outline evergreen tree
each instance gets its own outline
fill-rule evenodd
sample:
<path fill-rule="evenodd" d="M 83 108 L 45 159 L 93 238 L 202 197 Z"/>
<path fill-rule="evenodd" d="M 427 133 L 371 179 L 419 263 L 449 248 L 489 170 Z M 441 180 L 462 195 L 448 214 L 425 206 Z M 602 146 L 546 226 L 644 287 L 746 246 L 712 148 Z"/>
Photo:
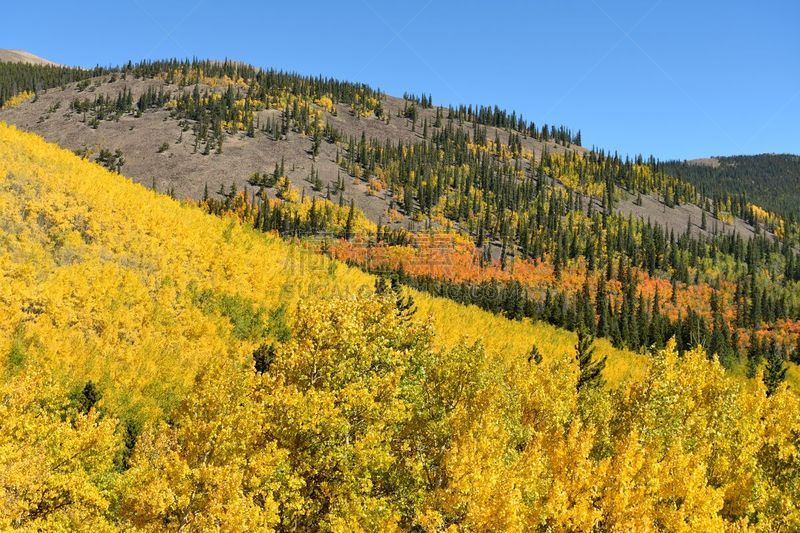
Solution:
<path fill-rule="evenodd" d="M 795 347 L 793 351 L 791 361 L 795 364 L 796 364 L 800 365 L 800 335 L 798 335 Z"/>
<path fill-rule="evenodd" d="M 92 381 L 88 381 L 83 388 L 78 397 L 77 405 L 78 411 L 84 414 L 88 414 L 93 407 L 97 404 L 101 396 L 100 392 Z"/>
<path fill-rule="evenodd" d="M 529 364 L 533 363 L 537 365 L 542 362 L 542 356 L 540 351 L 535 343 L 531 348 L 529 352 L 527 360 Z"/>
<path fill-rule="evenodd" d="M 576 358 L 579 368 L 579 376 L 577 384 L 578 391 L 602 387 L 604 384 L 602 373 L 606 363 L 606 358 L 605 356 L 595 362 L 594 355 L 593 337 L 584 329 L 578 330 L 578 340 L 575 348 L 576 354 Z"/>
<path fill-rule="evenodd" d="M 350 206 L 347 217 L 346 221 L 345 230 L 345 238 L 349 240 L 352 236 L 354 223 L 355 212 L 354 214 L 354 202 L 351 198 Z"/>
<path fill-rule="evenodd" d="M 759 340 L 759 338 L 754 330 L 750 336 L 750 344 L 747 353 L 747 363 L 746 374 L 750 379 L 755 378 L 763 357 Z"/>
<path fill-rule="evenodd" d="M 785 380 L 787 368 L 784 362 L 783 352 L 777 346 L 773 346 L 768 352 L 763 377 L 763 381 L 766 387 L 767 396 L 773 395 L 777 390 L 781 383 Z"/>

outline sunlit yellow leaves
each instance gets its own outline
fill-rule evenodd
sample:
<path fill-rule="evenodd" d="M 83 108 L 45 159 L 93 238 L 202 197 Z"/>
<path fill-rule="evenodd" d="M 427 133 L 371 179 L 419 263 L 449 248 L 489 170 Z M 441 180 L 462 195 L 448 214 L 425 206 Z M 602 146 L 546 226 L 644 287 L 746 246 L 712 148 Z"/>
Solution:
<path fill-rule="evenodd" d="M 110 482 L 113 478 L 115 456 L 120 446 L 115 434 L 116 422 L 112 419 L 103 419 L 95 409 L 85 415 L 68 411 L 66 391 L 58 388 L 39 373 L 33 371 L 13 378 L 0 385 L 0 529 L 21 528 L 28 530 L 74 530 L 80 528 L 106 530 L 111 528 L 105 517 L 110 505 Z"/>
<path fill-rule="evenodd" d="M 122 519 L 141 529 L 158 531 L 164 528 L 202 530 L 221 528 L 227 531 L 268 530 L 278 522 L 278 499 L 290 499 L 292 485 L 285 471 L 286 452 L 279 449 L 265 437 L 267 413 L 253 401 L 253 373 L 224 362 L 216 362 L 199 377 L 195 387 L 177 411 L 173 425 L 159 424 L 139 440 L 128 471 L 123 475 L 119 483 Z"/>
<path fill-rule="evenodd" d="M 333 102 L 329 96 L 325 95 L 318 98 L 313 102 L 322 108 L 329 113 L 333 113 L 335 108 Z"/>
<path fill-rule="evenodd" d="M 0 109 L 9 109 L 17 106 L 33 98 L 35 93 L 28 91 L 23 91 L 9 98 L 5 101 L 3 105 Z"/>
<path fill-rule="evenodd" d="M 413 292 L 417 313 L 401 311 L 394 293 L 374 296 L 374 278 L 242 225 L 235 216 L 218 218 L 154 193 L 31 136 L 0 125 L 0 451 L 0 529 L 55 530 L 329 530 L 333 531 L 450 530 L 654 531 L 797 530 L 800 526 L 800 403 L 786 387 L 767 398 L 762 385 L 733 377 L 700 349 L 678 356 L 674 343 L 648 358 L 613 350 L 606 341 L 597 341 L 598 355 L 612 354 L 605 375 L 614 387 L 578 394 L 573 334 L 542 324 L 512 321 Z M 310 218 L 311 207 L 341 221 L 347 208 L 310 200 L 292 203 L 293 215 Z M 85 409 L 79 398 L 90 380 L 100 396 Z M 541 349 L 542 362 L 526 359 L 533 344 Z M 587 224 L 579 214 L 567 223 Z M 465 245 L 455 237 L 448 246 Z"/>

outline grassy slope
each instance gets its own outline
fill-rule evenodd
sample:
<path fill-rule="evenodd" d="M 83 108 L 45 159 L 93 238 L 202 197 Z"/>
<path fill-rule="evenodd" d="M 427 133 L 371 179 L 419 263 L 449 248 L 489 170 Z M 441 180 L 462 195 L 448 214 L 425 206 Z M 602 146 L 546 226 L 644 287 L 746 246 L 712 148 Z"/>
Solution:
<path fill-rule="evenodd" d="M 186 206 L 109 172 L 31 134 L 0 123 L 0 287 L 0 354 L 5 355 L 7 373 L 22 365 L 37 365 L 52 373 L 66 391 L 74 391 L 89 379 L 99 382 L 109 409 L 150 418 L 161 416 L 174 402 L 208 359 L 224 355 L 248 359 L 255 345 L 246 333 L 235 332 L 224 312 L 198 301 L 197 291 L 209 290 L 216 295 L 236 295 L 236 301 L 264 310 L 264 317 L 283 305 L 289 312 L 302 295 L 372 290 L 375 278 L 305 251 L 300 247 Z M 477 309 L 415 293 L 420 313 L 429 313 L 441 343 L 447 346 L 465 337 L 471 340 L 482 339 L 488 348 L 507 358 L 525 357 L 532 344 L 537 343 L 546 358 L 573 348 L 574 334 L 546 325 L 514 322 Z M 598 352 L 610 356 L 607 377 L 613 383 L 641 373 L 643 358 L 599 342 Z"/>

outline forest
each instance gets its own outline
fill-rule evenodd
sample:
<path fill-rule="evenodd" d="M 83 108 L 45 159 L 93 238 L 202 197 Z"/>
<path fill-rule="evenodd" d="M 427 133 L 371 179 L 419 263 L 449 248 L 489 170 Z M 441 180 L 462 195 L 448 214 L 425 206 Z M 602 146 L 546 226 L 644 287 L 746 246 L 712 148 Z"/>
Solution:
<path fill-rule="evenodd" d="M 344 135 L 327 120 L 343 102 L 355 116 L 392 120 L 381 106 L 382 93 L 360 84 L 255 69 L 230 63 L 170 61 L 125 65 L 120 75 L 164 80 L 181 88 L 176 94 L 150 88 L 135 100 L 123 90 L 116 98 L 96 97 L 72 102 L 75 111 L 92 114 L 90 125 L 119 113 L 142 113 L 163 107 L 191 133 L 196 153 L 221 153 L 226 137 L 263 135 L 281 141 L 292 131 L 306 138 L 314 160 L 323 141 L 337 146 L 337 179 L 322 180 L 313 165 L 302 191 L 288 181 L 282 160 L 271 169 L 256 170 L 248 181 L 251 190 L 237 190 L 235 184 L 204 195 L 200 203 L 210 214 L 233 214 L 263 231 L 318 242 L 322 252 L 372 272 L 385 273 L 405 285 L 517 319 L 524 317 L 609 339 L 616 347 L 645 352 L 663 348 L 674 337 L 679 354 L 699 346 L 718 357 L 725 368 L 752 378 L 762 369 L 781 377 L 787 363 L 800 362 L 800 227 L 794 218 L 752 204 L 746 191 L 683 178 L 685 168 L 645 157 L 624 157 L 598 149 L 583 151 L 579 134 L 563 126 L 537 126 L 514 113 L 487 106 L 434 107 L 431 96 L 406 94 L 400 115 L 420 136 L 415 142 Z M 344 179 L 367 183 L 368 191 L 387 192 L 388 212 L 411 221 L 406 229 L 391 220 L 368 220 L 344 194 Z M 698 218 L 679 228 L 628 214 L 620 206 L 641 206 L 646 195 L 665 210 L 697 205 Z M 551 142 L 569 149 L 536 152 L 524 147 L 525 138 Z M 96 160 L 119 172 L 121 153 Z M 262 122 L 258 110 L 279 110 L 279 116 Z M 436 110 L 432 120 L 419 118 L 422 110 Z"/>
<path fill-rule="evenodd" d="M 357 243 L 324 243 L 324 252 L 371 271 L 389 271 L 404 284 L 515 318 L 527 317 L 576 331 L 582 329 L 611 340 L 615 346 L 639 350 L 664 347 L 667 340 L 675 337 L 680 353 L 700 345 L 719 357 L 725 367 L 737 369 L 753 377 L 766 360 L 800 361 L 800 228 L 792 217 L 785 218 L 749 202 L 745 193 L 711 194 L 665 170 L 670 167 L 652 158 L 625 158 L 599 150 L 536 153 L 522 149 L 522 137 L 548 138 L 547 127 L 541 131 L 508 113 L 488 108 L 438 108 L 434 122 L 423 121 L 421 139 L 415 143 L 344 136 L 324 120 L 328 107 L 315 105 L 316 92 L 288 103 L 270 101 L 263 89 L 255 99 L 245 77 L 237 90 L 231 83 L 222 91 L 185 91 L 174 105 L 175 117 L 192 120 L 196 140 L 205 143 L 204 153 L 221 148 L 223 137 L 239 130 L 255 135 L 253 109 L 262 106 L 282 109 L 280 123 L 259 125 L 264 134 L 280 138 L 291 128 L 309 137 L 313 157 L 323 140 L 336 145 L 340 175 L 326 186 L 311 167 L 307 191 L 291 190 L 281 161 L 272 171 L 254 172 L 248 192 L 223 187 L 214 195 L 205 194 L 201 203 L 210 213 L 235 213 L 261 230 L 292 237 L 348 239 L 359 233 Z M 388 208 L 413 220 L 416 227 L 405 230 L 384 219 L 353 232 L 342 187 L 344 177 L 369 183 L 370 189 L 390 191 Z M 621 203 L 642 204 L 642 194 L 656 198 L 666 209 L 687 204 L 700 206 L 700 217 L 680 229 L 627 215 L 615 208 Z M 405 117 L 416 123 L 415 106 L 432 108 L 430 97 L 406 96 Z M 488 138 L 485 124 L 506 128 L 505 138 Z M 561 127 L 553 132 L 564 131 L 563 144 L 576 143 L 569 129 Z M 467 237 L 472 246 L 447 245 L 459 235 Z M 337 93 L 331 101 L 347 100 L 349 93 Z M 750 234 L 735 229 L 740 222 Z"/>
<path fill-rule="evenodd" d="M 726 187 L 713 170 L 583 147 L 580 129 L 536 123 L 494 106 L 435 106 L 430 94 L 406 94 L 396 115 L 387 111 L 385 94 L 366 85 L 222 62 L 165 60 L 91 70 L 0 63 L 0 108 L 24 105 L 46 90 L 76 83 L 79 95 L 65 106 L 86 128 L 166 110 L 199 157 L 212 157 L 247 139 L 302 140 L 311 167 L 302 187 L 289 179 L 283 160 L 250 171 L 246 186 L 207 184 L 201 198 L 183 199 L 134 183 L 123 175 L 128 154 L 109 149 L 70 152 L 0 122 L 0 530 L 401 530 L 434 531 L 475 530 L 794 530 L 800 528 L 800 224 L 787 207 L 747 188 Z M 345 134 L 333 121 L 340 113 L 381 124 L 400 121 L 414 134 L 409 140 Z M 385 199 L 387 217 L 371 217 L 357 208 L 347 182 Z M 135 93 L 96 94 L 91 87 L 117 79 L 163 81 Z M 633 213 L 655 203 L 658 213 L 691 212 L 682 227 Z M 317 165 L 323 143 L 335 150 L 336 176 L 321 175 Z M 722 159 L 719 169 L 746 169 L 749 163 Z"/>
<path fill-rule="evenodd" d="M 4 353 L 0 431 L 0 504 L 3 529 L 74 529 L 192 530 L 393 529 L 578 529 L 759 530 L 794 529 L 800 524 L 799 397 L 785 386 L 734 377 L 699 347 L 679 356 L 672 340 L 645 362 L 618 352 L 585 332 L 577 336 L 558 333 L 553 344 L 541 329 L 522 335 L 531 322 L 511 320 L 407 290 L 253 229 L 232 216 L 218 217 L 145 188 L 28 134 L 0 125 L 0 204 L 8 215 L 2 228 L 0 345 Z M 608 364 L 620 356 L 638 365 L 638 373 L 609 385 Z M 522 338 L 534 341 L 516 354 L 497 343 Z M 465 336 L 453 335 L 452 325 L 463 318 Z M 484 343 L 466 336 L 480 330 Z"/>
<path fill-rule="evenodd" d="M 665 170 L 695 184 L 710 194 L 720 195 L 734 193 L 745 195 L 754 202 L 768 209 L 797 220 L 799 215 L 798 208 L 800 185 L 800 159 L 797 155 L 783 154 L 763 154 L 755 156 L 730 156 L 713 158 L 714 162 L 710 164 L 692 162 L 670 161 L 664 163 Z"/>

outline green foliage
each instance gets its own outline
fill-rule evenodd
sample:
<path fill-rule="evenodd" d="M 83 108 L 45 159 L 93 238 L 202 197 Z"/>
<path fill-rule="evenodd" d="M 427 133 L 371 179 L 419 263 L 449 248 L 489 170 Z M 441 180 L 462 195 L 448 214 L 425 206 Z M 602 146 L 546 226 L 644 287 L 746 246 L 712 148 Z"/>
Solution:
<path fill-rule="evenodd" d="M 276 310 L 269 314 L 265 308 L 257 305 L 251 300 L 235 294 L 221 294 L 209 289 L 197 292 L 194 296 L 194 302 L 207 313 L 217 313 L 229 319 L 232 327 L 232 335 L 236 338 L 242 340 L 256 340 L 261 339 L 268 335 L 273 327 L 281 335 L 285 335 L 285 325 L 283 320 L 284 310 Z"/>
<path fill-rule="evenodd" d="M 674 161 L 663 163 L 665 170 L 691 182 L 704 191 L 707 196 L 720 198 L 742 196 L 767 209 L 786 216 L 791 215 L 798 219 L 800 203 L 800 156 L 785 154 L 762 154 L 751 156 L 739 156 L 715 157 L 716 165 Z"/>
<path fill-rule="evenodd" d="M 578 391 L 601 388 L 605 382 L 602 376 L 602 373 L 606 363 L 606 356 L 594 361 L 594 349 L 593 345 L 594 339 L 585 329 L 578 329 L 578 339 L 575 349 L 575 357 L 578 364 L 579 372 L 579 376 L 576 385 Z"/>
<path fill-rule="evenodd" d="M 768 396 L 774 395 L 781 383 L 785 380 L 787 369 L 784 360 L 784 355 L 779 349 L 774 346 L 768 352 L 766 359 L 766 363 L 763 375 L 763 380 L 766 387 L 766 392 Z"/>
<path fill-rule="evenodd" d="M 528 355 L 528 363 L 532 363 L 537 365 L 541 363 L 543 359 L 542 355 L 540 351 L 536 345 L 533 345 Z"/>
<path fill-rule="evenodd" d="M 33 93 L 51 88 L 62 86 L 78 81 L 102 75 L 108 72 L 108 69 L 97 67 L 93 69 L 85 69 L 69 67 L 11 62 L 0 62 L 0 109 L 5 102 L 16 94 L 28 91 Z"/>
<path fill-rule="evenodd" d="M 5 365 L 9 373 L 14 373 L 20 370 L 25 366 L 27 358 L 26 352 L 29 344 L 25 336 L 25 327 L 21 324 L 14 329 L 9 350 L 6 357 Z"/>
<path fill-rule="evenodd" d="M 101 393 L 100 392 L 92 381 L 88 381 L 80 392 L 77 397 L 77 408 L 79 412 L 85 415 L 89 413 L 92 408 L 97 404 L 101 397 Z"/>

